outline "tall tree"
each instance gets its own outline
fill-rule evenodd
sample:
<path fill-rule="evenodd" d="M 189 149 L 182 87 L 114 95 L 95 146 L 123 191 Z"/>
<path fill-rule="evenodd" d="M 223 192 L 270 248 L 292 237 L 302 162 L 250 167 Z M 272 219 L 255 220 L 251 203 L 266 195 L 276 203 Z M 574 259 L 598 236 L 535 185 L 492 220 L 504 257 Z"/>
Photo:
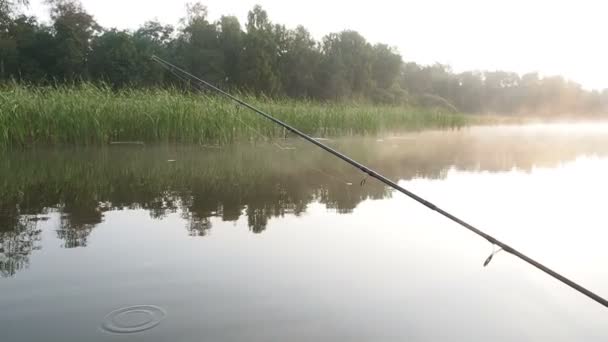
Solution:
<path fill-rule="evenodd" d="M 52 35 L 48 27 L 38 24 L 35 18 L 22 15 L 15 19 L 9 29 L 9 35 L 13 38 L 14 56 L 8 72 L 12 78 L 30 81 L 41 81 L 46 79 L 54 64 L 54 57 L 56 52 Z"/>
<path fill-rule="evenodd" d="M 371 71 L 372 85 L 370 90 L 368 90 L 368 95 L 374 102 L 387 103 L 407 102 L 407 92 L 402 89 L 399 83 L 399 78 L 402 61 L 402 57 L 392 48 L 385 44 L 375 44 L 372 49 Z"/>
<path fill-rule="evenodd" d="M 321 52 L 317 43 L 303 26 L 299 26 L 294 30 L 284 30 L 277 28 L 274 30 L 283 34 L 279 48 L 280 54 L 280 69 L 281 82 L 285 93 L 289 96 L 299 98 L 308 98 L 316 95 L 316 72 L 321 62 Z"/>
<path fill-rule="evenodd" d="M 372 81 L 371 76 L 372 70 L 372 49 L 370 44 L 356 31 L 342 31 L 344 32 L 330 34 L 323 39 L 323 49 L 324 59 L 321 72 L 324 78 L 322 83 L 326 90 L 325 96 L 329 98 L 340 98 L 354 96 L 364 96 L 372 86 Z"/>
<path fill-rule="evenodd" d="M 383 89 L 388 89 L 393 86 L 398 79 L 399 73 L 402 63 L 402 57 L 386 44 L 377 44 L 373 46 L 372 55 L 372 65 L 371 70 L 372 74 L 372 78 L 376 86 Z"/>
<path fill-rule="evenodd" d="M 134 41 L 131 35 L 124 31 L 111 30 L 96 38 L 92 41 L 92 48 L 89 60 L 89 70 L 92 77 L 96 79 L 100 79 L 116 86 L 123 86 L 133 84 L 137 81 L 136 69 L 139 62 L 137 51 Z"/>
<path fill-rule="evenodd" d="M 29 0 L 0 0 L 0 26 L 5 27 L 9 24 L 16 11 L 18 10 L 20 6 L 29 6 Z"/>
<path fill-rule="evenodd" d="M 401 102 L 405 100 L 414 105 L 454 107 L 466 112 L 535 113 L 557 114 L 562 113 L 608 112 L 608 91 L 587 91 L 578 84 L 560 77 L 540 76 L 536 73 L 522 75 L 505 71 L 477 71 L 454 73 L 449 66 L 439 64 L 425 65 L 405 63 L 397 51 L 384 44 L 371 45 L 356 31 L 346 31 L 329 34 L 320 42 L 315 41 L 304 27 L 291 28 L 271 22 L 266 11 L 257 5 L 249 12 L 244 29 L 236 17 L 224 16 L 214 23 L 209 20 L 206 7 L 199 3 L 187 5 L 187 14 L 176 31 L 170 26 L 154 21 L 147 22 L 134 32 L 101 29 L 77 0 L 45 0 L 51 7 L 52 27 L 41 24 L 33 17 L 19 15 L 20 7 L 27 4 L 27 0 L 0 0 L 0 80 L 12 79 L 34 82 L 52 79 L 56 82 L 78 79 L 103 80 L 115 86 L 162 86 L 179 83 L 162 68 L 151 60 L 150 56 L 157 55 L 171 60 L 215 83 L 258 94 L 283 95 L 298 98 L 330 99 L 363 98 L 377 102 Z"/>
<path fill-rule="evenodd" d="M 174 32 L 173 26 L 169 25 L 163 25 L 157 21 L 147 21 L 144 25 L 134 32 L 133 37 L 134 44 L 137 52 L 137 63 L 136 68 L 137 82 L 142 85 L 163 85 L 165 78 L 165 70 L 150 58 L 153 54 L 163 58 L 170 58 L 170 47 L 173 41 L 172 36 Z"/>
<path fill-rule="evenodd" d="M 269 95 L 277 94 L 281 90 L 280 78 L 278 72 L 278 45 L 276 39 L 275 30 L 268 17 L 267 12 L 263 10 L 261 6 L 257 5 L 248 13 L 248 20 L 246 25 L 247 33 L 245 37 L 243 54 L 241 66 L 242 83 L 247 90 L 257 93 L 263 93 Z"/>
<path fill-rule="evenodd" d="M 0 25 L 0 79 L 6 79 L 8 74 L 7 69 L 11 69 L 10 63 L 15 63 L 17 59 L 16 43 L 15 38 L 11 36 L 10 31 L 12 25 L 11 21 L 7 19 L 3 19 Z"/>
<path fill-rule="evenodd" d="M 225 80 L 228 85 L 233 87 L 238 86 L 241 80 L 240 73 L 241 62 L 242 64 L 241 55 L 244 48 L 243 44 L 244 36 L 238 18 L 231 16 L 222 16 L 218 24 L 219 28 L 219 45 L 222 52 L 223 53 Z"/>
<path fill-rule="evenodd" d="M 0 0 L 0 79 L 5 79 L 7 75 L 7 64 L 10 59 L 15 60 L 17 55 L 15 38 L 11 35 L 10 31 L 15 13 L 20 5 L 29 5 L 29 0 L 19 0 L 15 1 L 9 0 Z"/>
<path fill-rule="evenodd" d="M 187 5 L 187 17 L 182 20 L 184 26 L 181 31 L 182 33 L 176 43 L 176 58 L 183 65 L 192 72 L 205 78 L 215 83 L 221 82 L 225 79 L 223 53 L 220 47 L 219 40 L 219 34 L 216 24 L 208 22 L 208 12 L 206 7 L 200 3 L 195 3 Z"/>
<path fill-rule="evenodd" d="M 87 61 L 90 50 L 91 40 L 101 29 L 92 16 L 85 11 L 79 1 L 75 0 L 47 0 L 47 3 L 51 5 L 51 16 L 57 47 L 60 52 L 57 57 L 56 73 L 58 77 L 68 80 L 72 80 L 78 78 L 86 78 L 88 74 L 87 67 Z"/>

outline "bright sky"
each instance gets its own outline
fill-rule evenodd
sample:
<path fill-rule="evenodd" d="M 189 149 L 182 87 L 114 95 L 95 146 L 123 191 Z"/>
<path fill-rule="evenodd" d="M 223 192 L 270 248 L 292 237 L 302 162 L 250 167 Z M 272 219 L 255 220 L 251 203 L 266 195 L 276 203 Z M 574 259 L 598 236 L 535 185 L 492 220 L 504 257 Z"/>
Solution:
<path fill-rule="evenodd" d="M 208 6 L 211 19 L 216 19 L 223 15 L 236 15 L 244 24 L 248 11 L 256 4 L 262 5 L 273 22 L 293 27 L 302 24 L 318 39 L 327 33 L 350 29 L 355 29 L 372 42 L 382 42 L 397 47 L 405 60 L 426 64 L 438 62 L 450 64 L 455 71 L 474 70 L 507 70 L 521 73 L 535 71 L 545 74 L 559 74 L 582 84 L 586 88 L 608 88 L 608 37 L 607 2 L 600 0 L 508 0 L 402 0 L 346 1 L 314 0 L 298 1 L 276 0 L 207 0 L 201 2 Z M 135 29 L 147 20 L 156 18 L 164 23 L 175 24 L 184 16 L 186 0 L 82 0 L 84 7 L 105 27 L 115 27 L 123 29 Z M 48 10 L 41 0 L 33 0 L 29 11 L 43 18 L 48 18 Z"/>

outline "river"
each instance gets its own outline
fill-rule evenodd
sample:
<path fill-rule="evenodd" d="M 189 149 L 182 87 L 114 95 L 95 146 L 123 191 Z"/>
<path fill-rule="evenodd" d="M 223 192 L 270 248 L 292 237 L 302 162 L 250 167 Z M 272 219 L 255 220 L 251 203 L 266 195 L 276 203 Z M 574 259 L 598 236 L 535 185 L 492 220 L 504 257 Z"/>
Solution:
<path fill-rule="evenodd" d="M 0 153 L 0 341 L 35 341 L 251 341 L 606 341 L 608 337 L 608 310 L 506 252 L 498 252 L 486 268 L 482 264 L 495 249 L 486 241 L 402 195 L 392 191 L 304 141 L 289 139 L 268 143 L 226 146 L 110 146 L 102 148 L 45 148 Z M 378 137 L 350 137 L 322 141 L 395 180 L 408 189 L 469 222 L 603 296 L 608 296 L 607 200 L 608 192 L 608 124 L 534 124 L 523 126 L 472 127 L 458 130 L 414 132 Z"/>

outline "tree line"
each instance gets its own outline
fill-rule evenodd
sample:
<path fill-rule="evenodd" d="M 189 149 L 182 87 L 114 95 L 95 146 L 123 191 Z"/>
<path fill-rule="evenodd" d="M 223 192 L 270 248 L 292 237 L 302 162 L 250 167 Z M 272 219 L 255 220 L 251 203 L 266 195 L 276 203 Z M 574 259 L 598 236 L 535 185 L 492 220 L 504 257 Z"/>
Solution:
<path fill-rule="evenodd" d="M 329 34 L 317 42 L 302 25 L 294 29 L 272 22 L 263 8 L 256 5 L 249 13 L 243 26 L 235 16 L 222 16 L 218 21 L 210 21 L 205 5 L 195 3 L 187 6 L 185 15 L 177 27 L 150 20 L 134 31 L 102 28 L 77 0 L 47 0 L 51 15 L 51 23 L 42 23 L 35 17 L 19 14 L 19 8 L 27 4 L 27 0 L 0 0 L 0 81 L 13 80 L 35 84 L 54 84 L 86 81 L 101 82 L 116 87 L 136 87 L 177 86 L 176 80 L 149 58 L 154 55 L 170 60 L 195 74 L 223 87 L 261 95 L 323 100 L 365 99 L 373 102 L 447 107 L 459 111 L 475 113 L 595 114 L 608 112 L 608 89 L 589 92 L 576 83 L 559 76 L 542 77 L 537 73 L 520 74 L 504 71 L 473 71 L 457 73 L 443 64 L 423 65 L 405 61 L 395 49 L 385 44 L 372 44 L 356 31 L 348 30 Z"/>

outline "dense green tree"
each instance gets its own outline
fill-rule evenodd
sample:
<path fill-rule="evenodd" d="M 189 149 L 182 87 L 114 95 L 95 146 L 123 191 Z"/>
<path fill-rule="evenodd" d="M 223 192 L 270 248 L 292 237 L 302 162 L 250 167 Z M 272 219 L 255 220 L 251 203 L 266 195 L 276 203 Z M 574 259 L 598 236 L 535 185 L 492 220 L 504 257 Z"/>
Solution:
<path fill-rule="evenodd" d="M 25 6 L 29 5 L 29 0 L 0 0 L 0 27 L 5 28 L 10 24 L 12 18 L 20 6 Z"/>
<path fill-rule="evenodd" d="M 273 95 L 279 93 L 281 89 L 279 73 L 279 55 L 278 42 L 276 41 L 277 33 L 274 27 L 270 21 L 266 12 L 257 4 L 248 14 L 248 20 L 246 24 L 246 28 L 247 32 L 244 40 L 244 44 L 241 67 L 241 84 L 247 90 L 256 93 L 260 93 L 268 95 Z"/>
<path fill-rule="evenodd" d="M 13 65 L 11 70 L 12 78 L 30 81 L 42 81 L 48 77 L 48 71 L 51 70 L 55 62 L 55 57 L 57 54 L 50 28 L 38 24 L 34 17 L 20 16 L 13 22 L 9 31 L 14 40 L 17 59 Z"/>
<path fill-rule="evenodd" d="M 90 51 L 91 41 L 95 34 L 102 30 L 90 14 L 86 13 L 81 4 L 76 0 L 46 0 L 51 6 L 51 17 L 53 21 L 53 27 L 56 44 L 57 53 L 55 70 L 58 78 L 69 80 L 88 77 L 87 62 Z"/>
<path fill-rule="evenodd" d="M 165 80 L 165 70 L 150 58 L 154 55 L 156 55 L 162 58 L 172 58 L 168 55 L 172 41 L 172 37 L 174 30 L 173 26 L 169 25 L 163 25 L 157 21 L 147 21 L 144 25 L 134 32 L 133 37 L 134 44 L 137 52 L 137 62 L 134 73 L 137 77 L 137 83 L 144 86 L 148 86 L 152 85 L 157 86 L 163 84 Z"/>
<path fill-rule="evenodd" d="M 224 57 L 222 49 L 220 47 L 218 26 L 208 21 L 208 12 L 206 7 L 199 3 L 189 4 L 187 10 L 187 17 L 182 20 L 184 26 L 175 44 L 175 60 L 181 64 L 190 71 L 214 83 L 222 82 L 225 78 L 224 67 Z"/>
<path fill-rule="evenodd" d="M 474 71 L 454 73 L 449 66 L 440 64 L 422 65 L 411 62 L 405 63 L 399 53 L 385 44 L 371 44 L 355 30 L 328 34 L 318 43 L 302 25 L 294 29 L 271 22 L 266 11 L 257 5 L 249 12 L 244 28 L 234 16 L 224 16 L 214 22 L 209 19 L 206 7 L 199 3 L 189 5 L 178 30 L 155 21 L 149 21 L 133 32 L 102 29 L 77 0 L 45 0 L 50 7 L 52 21 L 49 26 L 39 23 L 36 18 L 20 15 L 20 7 L 27 5 L 27 0 L 0 0 L 0 80 L 12 79 L 29 82 L 71 82 L 79 79 L 105 82 L 115 87 L 134 86 L 152 87 L 184 84 L 150 59 L 153 54 L 163 57 L 216 84 L 256 94 L 329 100 L 362 99 L 385 103 L 405 103 L 422 106 L 436 106 L 473 113 L 525 113 L 549 115 L 608 112 L 608 91 L 588 91 L 576 83 L 557 76 L 541 76 L 536 73 L 521 75 L 506 71 Z"/>
<path fill-rule="evenodd" d="M 318 88 L 317 97 L 328 99 L 337 100 L 351 96 L 353 92 L 347 76 L 347 67 L 341 57 L 337 52 L 335 48 L 332 47 L 333 43 L 337 38 L 337 34 L 331 34 L 323 38 L 322 49 L 322 59 L 319 68 L 316 73 L 316 76 Z"/>
<path fill-rule="evenodd" d="M 372 47 L 371 76 L 373 84 L 369 93 L 369 97 L 376 102 L 387 103 L 404 102 L 407 98 L 407 92 L 400 87 L 399 80 L 399 75 L 402 64 L 402 57 L 392 48 L 385 44 L 377 44 Z"/>
<path fill-rule="evenodd" d="M 375 86 L 384 89 L 390 89 L 398 80 L 399 73 L 402 63 L 402 57 L 386 44 L 377 44 L 373 46 L 372 55 L 372 76 Z"/>
<path fill-rule="evenodd" d="M 371 45 L 357 31 L 344 31 L 339 33 L 330 34 L 323 39 L 323 48 L 324 58 L 323 65 L 325 77 L 325 84 L 329 93 L 329 97 L 338 98 L 355 96 L 358 97 L 365 95 L 372 85 L 371 75 L 372 73 L 372 58 L 373 54 Z"/>
<path fill-rule="evenodd" d="M 401 86 L 405 89 L 412 95 L 413 103 L 418 105 L 448 107 L 453 110 L 457 109 L 454 105 L 454 101 L 458 98 L 459 82 L 458 77 L 454 75 L 449 67 L 438 63 L 427 66 L 421 66 L 414 63 L 406 63 L 402 70 L 402 75 Z"/>
<path fill-rule="evenodd" d="M 280 49 L 280 69 L 281 83 L 286 94 L 291 97 L 302 98 L 309 98 L 315 96 L 317 84 L 315 71 L 318 69 L 321 59 L 321 52 L 317 43 L 311 36 L 309 32 L 302 26 L 298 26 L 295 30 L 285 30 Z"/>
<path fill-rule="evenodd" d="M 129 84 L 134 84 L 137 80 L 137 75 L 131 72 L 136 69 L 136 67 L 139 61 L 136 47 L 132 36 L 124 31 L 111 30 L 96 38 L 92 41 L 92 49 L 89 60 L 89 69 L 91 76 L 95 79 L 100 79 L 106 82 L 112 83 L 117 86 L 123 86 Z"/>
<path fill-rule="evenodd" d="M 17 52 L 16 41 L 11 34 L 10 30 L 12 25 L 7 21 L 0 26 L 0 79 L 5 79 L 8 77 L 9 71 L 14 68 L 13 64 L 15 64 L 17 60 Z"/>
<path fill-rule="evenodd" d="M 14 64 L 17 58 L 16 43 L 15 37 L 10 34 L 11 26 L 13 26 L 13 20 L 17 7 L 23 4 L 27 4 L 27 0 L 18 1 L 4 0 L 0 0 L 0 79 L 5 79 L 8 75 L 7 69 L 11 69 L 9 65 L 12 61 Z"/>
<path fill-rule="evenodd" d="M 225 80 L 227 84 L 233 87 L 237 87 L 240 83 L 240 72 L 241 56 L 244 48 L 243 43 L 244 34 L 239 21 L 235 16 L 222 16 L 218 24 L 219 28 L 219 33 L 218 37 L 219 41 L 219 46 L 223 54 Z"/>

